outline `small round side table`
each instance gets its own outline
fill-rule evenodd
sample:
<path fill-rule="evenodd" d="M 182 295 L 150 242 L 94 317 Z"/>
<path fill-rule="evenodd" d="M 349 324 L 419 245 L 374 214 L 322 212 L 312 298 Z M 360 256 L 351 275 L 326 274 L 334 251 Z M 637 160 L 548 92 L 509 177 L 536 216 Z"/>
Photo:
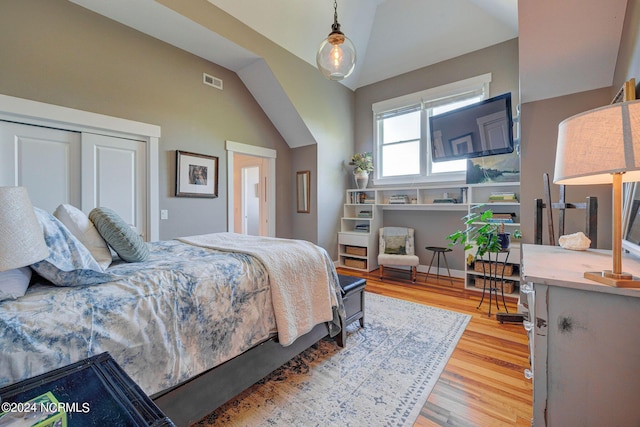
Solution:
<path fill-rule="evenodd" d="M 434 252 L 433 253 L 427 273 L 425 280 L 425 282 L 427 281 L 429 276 L 431 267 L 432 267 L 434 259 L 437 255 L 437 260 L 436 281 L 440 277 L 439 273 L 440 267 L 440 258 L 442 257 L 446 266 L 448 274 L 448 279 L 453 286 L 453 281 L 451 276 L 450 271 L 446 257 L 446 253 L 452 251 L 452 249 L 447 247 L 428 246 L 424 249 Z"/>

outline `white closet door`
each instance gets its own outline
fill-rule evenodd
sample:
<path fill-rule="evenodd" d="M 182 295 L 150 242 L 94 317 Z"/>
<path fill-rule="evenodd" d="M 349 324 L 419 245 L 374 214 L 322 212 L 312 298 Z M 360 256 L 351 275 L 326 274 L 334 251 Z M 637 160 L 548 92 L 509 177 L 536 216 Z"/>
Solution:
<path fill-rule="evenodd" d="M 3 121 L 0 121 L 0 186 L 23 186 L 27 188 L 32 204 L 49 212 L 53 212 L 60 203 L 67 203 L 80 206 L 80 133 Z"/>
<path fill-rule="evenodd" d="M 88 133 L 82 133 L 82 210 L 88 213 L 95 207 L 107 207 L 114 210 L 146 240 L 146 179 L 145 142 Z"/>

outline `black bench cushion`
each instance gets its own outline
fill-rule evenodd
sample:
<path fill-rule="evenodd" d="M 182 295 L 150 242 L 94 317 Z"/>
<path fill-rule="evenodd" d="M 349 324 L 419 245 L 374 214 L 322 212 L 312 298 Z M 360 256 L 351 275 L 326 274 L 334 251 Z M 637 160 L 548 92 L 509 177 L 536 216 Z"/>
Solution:
<path fill-rule="evenodd" d="M 338 274 L 339 282 L 344 294 L 347 294 L 352 291 L 360 289 L 366 285 L 366 279 L 358 277 Z"/>

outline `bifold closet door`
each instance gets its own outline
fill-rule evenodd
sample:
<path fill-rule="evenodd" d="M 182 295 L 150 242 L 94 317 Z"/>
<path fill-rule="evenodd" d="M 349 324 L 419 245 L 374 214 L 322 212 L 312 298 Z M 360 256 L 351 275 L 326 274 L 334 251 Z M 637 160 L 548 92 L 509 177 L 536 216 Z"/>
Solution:
<path fill-rule="evenodd" d="M 80 206 L 81 191 L 80 176 L 80 155 L 81 133 L 4 121 L 0 121 L 0 186 L 22 186 L 26 187 L 33 205 L 52 213 L 60 203 L 67 203 Z"/>
<path fill-rule="evenodd" d="M 0 121 L 0 186 L 26 186 L 33 205 L 51 213 L 62 203 L 72 204 L 88 214 L 94 207 L 104 206 L 113 209 L 146 240 L 146 198 L 146 170 L 145 143 L 141 141 L 110 136 L 57 129 L 27 124 Z"/>
<path fill-rule="evenodd" d="M 95 207 L 107 207 L 115 211 L 146 240 L 146 187 L 145 142 L 88 133 L 82 133 L 82 211 L 88 212 Z"/>

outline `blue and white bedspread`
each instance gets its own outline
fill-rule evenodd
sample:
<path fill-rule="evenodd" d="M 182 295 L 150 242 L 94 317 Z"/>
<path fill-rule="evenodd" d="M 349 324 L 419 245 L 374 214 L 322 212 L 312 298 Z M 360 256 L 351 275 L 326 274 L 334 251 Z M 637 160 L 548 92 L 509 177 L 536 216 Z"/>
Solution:
<path fill-rule="evenodd" d="M 151 254 L 148 261 L 137 263 L 120 263 L 109 268 L 108 272 L 122 276 L 120 280 L 92 286 L 58 287 L 42 284 L 31 285 L 25 297 L 0 303 L 0 386 L 13 383 L 106 351 L 111 355 L 146 393 L 153 394 L 171 387 L 232 358 L 267 338 L 276 331 L 268 277 L 263 264 L 248 254 L 227 253 L 174 241 L 148 243 Z"/>

